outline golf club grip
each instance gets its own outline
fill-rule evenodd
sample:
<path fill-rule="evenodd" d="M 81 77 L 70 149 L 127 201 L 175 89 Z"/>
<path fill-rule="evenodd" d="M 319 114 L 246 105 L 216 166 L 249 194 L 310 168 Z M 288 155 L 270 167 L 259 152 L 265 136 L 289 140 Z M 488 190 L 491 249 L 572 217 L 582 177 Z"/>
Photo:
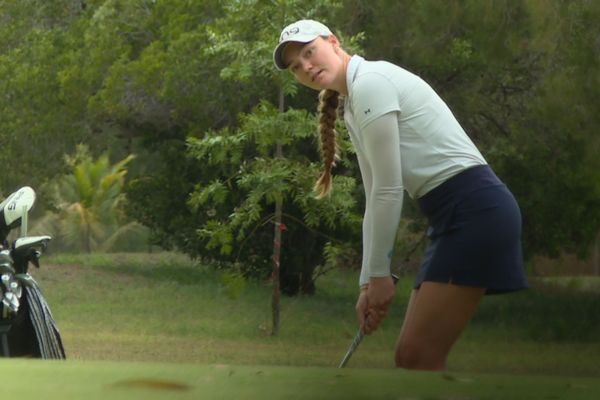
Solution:
<path fill-rule="evenodd" d="M 364 337 L 363 329 L 359 328 L 349 348 L 341 362 L 337 368 L 343 368 L 347 363 L 356 349 L 358 348 Z M 399 278 L 396 274 L 391 274 L 395 286 L 399 279 Z"/>

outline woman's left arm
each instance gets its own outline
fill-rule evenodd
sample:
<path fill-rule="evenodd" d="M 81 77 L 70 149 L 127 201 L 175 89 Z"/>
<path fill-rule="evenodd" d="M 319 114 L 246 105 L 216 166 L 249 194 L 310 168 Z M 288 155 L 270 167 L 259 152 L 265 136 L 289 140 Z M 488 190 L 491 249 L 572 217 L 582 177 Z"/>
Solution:
<path fill-rule="evenodd" d="M 367 125 L 361 133 L 365 155 L 371 168 L 372 181 L 370 199 L 368 206 L 371 220 L 369 233 L 370 249 L 368 262 L 370 277 L 386 277 L 391 275 L 390 266 L 403 203 L 403 187 L 399 132 L 396 112 L 390 112 L 379 117 Z"/>
<path fill-rule="evenodd" d="M 371 167 L 372 181 L 368 214 L 371 219 L 370 224 L 370 231 L 367 235 L 369 252 L 367 262 L 369 273 L 369 282 L 367 293 L 369 312 L 364 328 L 366 333 L 370 333 L 376 329 L 387 312 L 395 293 L 395 289 L 391 275 L 390 266 L 403 203 L 403 187 L 399 132 L 397 116 L 397 112 L 390 112 L 379 117 L 368 124 L 361 133 L 365 155 Z"/>

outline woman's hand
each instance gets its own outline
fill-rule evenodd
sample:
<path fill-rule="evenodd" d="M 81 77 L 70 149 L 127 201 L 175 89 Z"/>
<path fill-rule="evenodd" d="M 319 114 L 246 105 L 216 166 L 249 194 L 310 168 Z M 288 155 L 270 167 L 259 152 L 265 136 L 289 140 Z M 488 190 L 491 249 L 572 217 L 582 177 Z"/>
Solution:
<path fill-rule="evenodd" d="M 367 297 L 363 301 L 366 312 L 362 325 L 365 333 L 370 334 L 376 330 L 386 314 L 393 300 L 395 293 L 395 287 L 393 280 L 391 276 L 388 277 L 371 277 L 366 291 L 362 291 L 358 301 L 360 302 L 362 296 Z M 357 310 L 358 312 L 358 303 Z"/>

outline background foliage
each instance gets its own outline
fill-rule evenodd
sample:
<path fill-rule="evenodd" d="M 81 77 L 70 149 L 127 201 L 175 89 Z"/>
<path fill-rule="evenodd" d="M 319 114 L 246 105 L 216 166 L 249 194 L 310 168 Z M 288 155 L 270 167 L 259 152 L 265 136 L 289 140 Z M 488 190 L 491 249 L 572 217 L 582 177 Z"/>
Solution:
<path fill-rule="evenodd" d="M 89 253 L 96 251 L 112 251 L 125 249 L 143 251 L 148 249 L 147 240 L 147 229 L 139 223 L 130 220 L 124 212 L 125 197 L 122 190 L 125 182 L 127 164 L 135 158 L 131 155 L 113 165 L 110 164 L 108 154 L 102 154 L 97 160 L 90 157 L 87 147 L 79 145 L 73 157 L 66 157 L 66 163 L 72 172 L 49 182 L 45 190 L 48 194 L 49 209 L 44 216 L 38 219 L 32 233 L 51 235 L 53 239 L 53 250 L 73 252 L 82 251 Z"/>
<path fill-rule="evenodd" d="M 110 153 L 110 166 L 134 153 L 124 183 L 127 214 L 150 229 L 152 242 L 167 248 L 176 248 L 196 257 L 241 264 L 245 273 L 265 276 L 272 246 L 271 210 L 275 199 L 283 198 L 285 226 L 281 269 L 308 268 L 291 273 L 289 293 L 311 289 L 316 268 L 338 263 L 355 268 L 360 247 L 360 220 L 363 198 L 355 160 L 346 142 L 343 162 L 337 169 L 336 195 L 321 204 L 310 200 L 310 183 L 317 177 L 318 159 L 314 141 L 316 93 L 296 85 L 288 74 L 273 71 L 270 54 L 282 26 L 300 17 L 318 18 L 331 26 L 347 46 L 372 59 L 388 59 L 422 76 L 441 94 L 497 172 L 518 197 L 524 217 L 526 255 L 588 254 L 600 229 L 600 149 L 598 101 L 600 90 L 600 3 L 594 1 L 524 0 L 484 2 L 475 0 L 372 0 L 317 1 L 65 0 L 0 0 L 0 140 L 5 174 L 0 175 L 0 191 L 5 195 L 26 183 L 42 192 L 40 200 L 51 200 L 50 189 L 71 172 L 63 156 L 75 154 L 77 144 L 85 143 L 93 160 Z M 418 245 L 423 222 L 409 200 L 399 243 L 401 257 Z M 275 145 L 284 145 L 284 159 L 273 160 Z"/>

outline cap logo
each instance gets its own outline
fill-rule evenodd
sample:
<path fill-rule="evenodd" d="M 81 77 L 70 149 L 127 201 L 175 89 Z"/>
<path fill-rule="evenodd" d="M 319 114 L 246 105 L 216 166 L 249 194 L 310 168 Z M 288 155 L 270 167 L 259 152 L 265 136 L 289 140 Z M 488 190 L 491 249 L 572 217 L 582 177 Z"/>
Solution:
<path fill-rule="evenodd" d="M 287 30 L 282 32 L 280 38 L 280 42 L 287 38 L 287 37 L 295 35 L 299 33 L 300 32 L 300 28 L 296 26 L 297 27 L 291 27 L 291 28 Z"/>

